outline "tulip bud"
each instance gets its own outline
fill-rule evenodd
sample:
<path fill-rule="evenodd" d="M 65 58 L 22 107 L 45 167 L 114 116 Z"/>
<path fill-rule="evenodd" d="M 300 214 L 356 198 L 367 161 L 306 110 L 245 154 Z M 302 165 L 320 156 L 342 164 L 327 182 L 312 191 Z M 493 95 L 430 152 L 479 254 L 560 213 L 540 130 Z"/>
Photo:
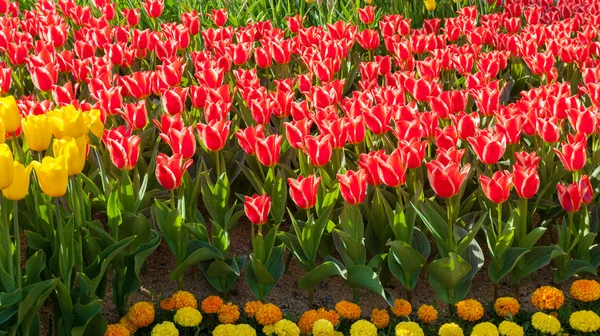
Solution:
<path fill-rule="evenodd" d="M 582 202 L 582 197 L 580 189 L 578 184 L 575 182 L 570 185 L 566 186 L 561 183 L 557 183 L 557 188 L 559 201 L 564 210 L 569 213 L 575 212 L 579 210 Z"/>
<path fill-rule="evenodd" d="M 200 123 L 197 124 L 197 128 L 199 132 L 201 141 L 205 145 L 208 150 L 213 151 L 219 151 L 224 148 L 228 138 L 231 122 L 223 119 L 219 121 L 213 121 L 207 125 Z"/>
<path fill-rule="evenodd" d="M 588 205 L 592 203 L 594 196 L 594 190 L 592 186 L 589 178 L 588 175 L 583 175 L 580 180 L 579 183 L 579 187 L 582 198 L 582 202 L 584 205 Z"/>
<path fill-rule="evenodd" d="M 448 198 L 457 195 L 468 176 L 470 169 L 470 163 L 461 168 L 458 163 L 450 162 L 445 165 L 441 162 L 437 160 L 433 160 L 425 164 L 427 165 L 427 174 L 430 185 L 436 194 L 443 198 Z"/>
<path fill-rule="evenodd" d="M 246 215 L 251 222 L 255 225 L 263 225 L 268 221 L 268 217 L 271 205 L 271 200 L 269 196 L 265 194 L 260 196 L 255 194 L 251 197 L 245 195 L 244 210 Z"/>
<path fill-rule="evenodd" d="M 257 156 L 259 160 L 264 166 L 271 167 L 275 166 L 279 162 L 282 140 L 283 142 L 283 137 L 280 135 L 274 135 L 276 134 L 270 136 L 265 139 L 256 139 L 255 150 Z"/>

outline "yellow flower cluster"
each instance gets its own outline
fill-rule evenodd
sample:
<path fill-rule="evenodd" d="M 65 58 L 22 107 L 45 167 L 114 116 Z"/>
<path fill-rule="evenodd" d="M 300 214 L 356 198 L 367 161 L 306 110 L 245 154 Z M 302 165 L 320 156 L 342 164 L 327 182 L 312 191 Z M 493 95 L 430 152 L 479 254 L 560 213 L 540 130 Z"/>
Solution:
<path fill-rule="evenodd" d="M 537 312 L 532 316 L 531 321 L 533 327 L 539 331 L 547 334 L 554 335 L 558 334 L 561 329 L 561 325 L 557 318 L 553 316 L 541 312 Z"/>
<path fill-rule="evenodd" d="M 413 322 L 401 322 L 396 325 L 395 329 L 396 335 L 404 333 L 404 334 L 408 334 L 414 336 L 424 336 L 424 332 L 420 326 L 417 323 Z"/>
<path fill-rule="evenodd" d="M 125 327 L 120 324 L 112 324 L 108 325 L 106 330 L 104 336 L 130 336 L 130 331 Z"/>
<path fill-rule="evenodd" d="M 282 319 L 273 325 L 265 326 L 262 331 L 267 335 L 284 336 L 300 336 L 300 329 L 295 323 L 291 321 L 286 319 Z"/>
<path fill-rule="evenodd" d="M 272 325 L 280 321 L 283 317 L 281 309 L 276 305 L 271 303 L 267 303 L 260 306 L 256 312 L 255 316 L 256 320 L 259 324 L 263 326 Z"/>
<path fill-rule="evenodd" d="M 196 309 L 198 307 L 196 298 L 192 293 L 185 291 L 179 291 L 174 293 L 171 298 L 173 306 L 172 310 L 177 310 L 188 307 Z"/>
<path fill-rule="evenodd" d="M 562 291 L 554 287 L 548 286 L 542 286 L 534 291 L 531 297 L 531 301 L 533 305 L 537 308 L 541 310 L 546 310 L 559 309 L 563 305 L 564 301 L 564 295 Z"/>
<path fill-rule="evenodd" d="M 520 308 L 519 302 L 515 299 L 511 297 L 502 297 L 497 299 L 494 305 L 494 308 L 497 315 L 503 317 L 515 316 L 519 312 Z"/>
<path fill-rule="evenodd" d="M 420 306 L 418 310 L 417 309 L 417 314 L 420 321 L 424 323 L 431 323 L 438 319 L 438 313 L 436 309 L 433 306 L 424 304 L 424 305 Z"/>
<path fill-rule="evenodd" d="M 334 327 L 332 323 L 328 320 L 324 319 L 320 319 L 316 321 L 315 321 L 312 328 L 312 332 L 313 336 L 330 336 L 335 334 Z"/>
<path fill-rule="evenodd" d="M 399 317 L 406 317 L 411 314 L 412 310 L 412 305 L 407 301 L 403 299 L 396 299 L 394 302 L 394 306 L 391 310 L 393 314 Z"/>
<path fill-rule="evenodd" d="M 134 334 L 137 331 L 138 327 L 131 321 L 127 315 L 126 315 L 122 317 L 119 323 L 119 324 L 127 329 L 130 333 L 130 334 Z"/>
<path fill-rule="evenodd" d="M 501 336 L 524 336 L 524 330 L 522 327 L 515 323 L 511 321 L 502 321 L 498 327 L 498 331 Z"/>
<path fill-rule="evenodd" d="M 138 328 L 145 327 L 153 323 L 154 322 L 155 314 L 154 305 L 149 302 L 145 302 L 141 301 L 134 304 L 129 310 L 127 314 L 127 317 L 131 322 L 134 325 Z"/>
<path fill-rule="evenodd" d="M 202 315 L 197 309 L 190 307 L 186 307 L 179 309 L 176 313 L 174 317 L 174 322 L 183 327 L 196 327 L 201 323 L 202 319 Z"/>
<path fill-rule="evenodd" d="M 471 322 L 475 322 L 479 320 L 483 317 L 484 313 L 484 309 L 482 305 L 479 301 L 472 299 L 468 299 L 457 302 L 455 306 L 456 306 L 458 315 L 464 320 Z"/>
<path fill-rule="evenodd" d="M 390 320 L 390 316 L 387 310 L 385 309 L 380 309 L 374 308 L 371 314 L 371 321 L 378 329 L 382 329 L 387 327 L 389 324 Z"/>
<path fill-rule="evenodd" d="M 600 299 L 600 283 L 594 280 L 577 280 L 572 283 L 570 289 L 570 293 L 573 298 L 578 301 L 585 302 L 592 302 Z"/>
<path fill-rule="evenodd" d="M 201 308 L 204 313 L 209 314 L 217 313 L 221 307 L 224 303 L 222 299 L 218 296 L 209 296 L 203 300 L 201 304 Z"/>
<path fill-rule="evenodd" d="M 438 332 L 438 336 L 464 336 L 464 333 L 462 329 L 458 324 L 454 323 L 444 323 L 440 328 Z"/>
<path fill-rule="evenodd" d="M 570 326 L 574 329 L 578 331 L 586 333 L 599 331 L 600 327 L 600 318 L 595 312 L 591 311 L 579 311 L 571 314 L 569 321 Z"/>
<path fill-rule="evenodd" d="M 319 308 L 318 310 L 310 310 L 303 313 L 298 322 L 298 326 L 303 333 L 310 333 L 313 328 L 313 324 L 320 319 L 324 319 L 330 321 L 335 328 L 339 323 L 339 317 L 338 313 L 334 310 L 329 311 L 323 308 Z"/>
<path fill-rule="evenodd" d="M 339 302 L 335 305 L 335 309 L 336 311 L 340 316 L 340 317 L 352 320 L 356 320 L 360 318 L 361 313 L 361 309 L 357 304 L 344 300 Z"/>
<path fill-rule="evenodd" d="M 471 336 L 499 336 L 498 330 L 496 326 L 493 324 L 489 322 L 483 322 L 474 326 L 474 327 L 472 331 Z"/>
<path fill-rule="evenodd" d="M 262 306 L 262 302 L 257 300 L 258 301 L 250 301 L 246 303 L 244 307 L 244 311 L 248 317 L 254 318 L 256 313 L 261 306 Z"/>
<path fill-rule="evenodd" d="M 162 323 L 158 324 L 152 329 L 151 336 L 179 336 L 179 332 L 174 323 L 167 321 Z"/>
<path fill-rule="evenodd" d="M 370 322 L 366 320 L 358 320 L 351 325 L 350 331 L 350 335 L 353 336 L 377 336 L 378 332 L 377 333 L 377 328 Z"/>
<path fill-rule="evenodd" d="M 251 326 L 247 324 L 238 324 L 240 325 L 236 325 L 236 332 L 237 336 L 256 336 L 257 334 L 255 329 Z"/>
<path fill-rule="evenodd" d="M 234 303 L 228 302 L 230 303 L 224 304 L 219 308 L 218 313 L 218 319 L 220 323 L 225 324 L 230 324 L 234 323 L 239 319 L 240 315 L 240 313 L 237 305 L 232 304 Z"/>
<path fill-rule="evenodd" d="M 215 336 L 256 336 L 256 332 L 254 328 L 247 324 L 241 324 L 237 325 L 229 324 L 219 324 L 213 331 L 212 335 Z"/>

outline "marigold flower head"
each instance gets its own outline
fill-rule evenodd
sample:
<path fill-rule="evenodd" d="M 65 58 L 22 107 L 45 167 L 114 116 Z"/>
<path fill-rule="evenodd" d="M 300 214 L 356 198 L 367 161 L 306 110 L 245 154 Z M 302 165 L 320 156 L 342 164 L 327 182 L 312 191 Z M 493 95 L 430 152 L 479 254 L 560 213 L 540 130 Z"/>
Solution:
<path fill-rule="evenodd" d="M 141 301 L 143 302 L 138 302 L 133 305 L 128 311 L 127 316 L 132 323 L 138 328 L 147 326 L 154 322 L 155 314 L 154 305 L 149 302 L 145 302 Z"/>
<path fill-rule="evenodd" d="M 578 301 L 585 302 L 592 302 L 600 299 L 600 283 L 594 280 L 577 280 L 572 283 L 570 289 L 570 293 L 573 298 Z"/>
<path fill-rule="evenodd" d="M 224 303 L 221 297 L 217 296 L 207 296 L 201 303 L 201 308 L 204 313 L 208 314 L 217 313 L 221 307 Z"/>
<path fill-rule="evenodd" d="M 120 324 L 109 324 L 111 325 L 107 325 L 107 326 L 104 336 L 130 336 L 130 331 L 125 327 Z"/>
<path fill-rule="evenodd" d="M 201 323 L 202 319 L 202 315 L 197 309 L 189 307 L 180 308 L 176 313 L 174 317 L 174 322 L 181 326 L 186 327 L 196 327 Z"/>
<path fill-rule="evenodd" d="M 174 293 L 171 298 L 173 300 L 174 310 L 178 310 L 185 307 L 190 307 L 196 309 L 197 309 L 197 301 L 195 297 L 192 293 L 185 291 L 179 291 L 175 293 Z"/>
<path fill-rule="evenodd" d="M 579 311 L 571 314 L 569 321 L 570 326 L 574 329 L 578 331 L 586 333 L 595 332 L 600 329 L 600 318 L 595 312 L 591 311 Z"/>
<path fill-rule="evenodd" d="M 236 326 L 236 335 L 239 336 L 256 336 L 257 334 L 255 329 L 251 326 L 247 324 L 239 324 L 237 325 Z"/>
<path fill-rule="evenodd" d="M 389 324 L 390 320 L 390 316 L 387 310 L 385 309 L 380 309 L 374 308 L 371 314 L 371 322 L 378 328 L 376 329 L 381 329 L 386 328 Z"/>
<path fill-rule="evenodd" d="M 405 332 L 409 332 L 410 334 L 408 335 L 417 336 L 424 336 L 424 332 L 420 326 L 417 323 L 413 322 L 401 322 L 396 325 L 395 329 L 396 335 L 397 335 L 403 331 Z"/>
<path fill-rule="evenodd" d="M 298 321 L 298 326 L 303 333 L 311 333 L 314 324 L 317 320 L 322 319 L 328 320 L 332 323 L 335 328 L 339 323 L 339 316 L 336 311 L 333 310 L 329 311 L 323 308 L 319 308 L 318 310 L 310 310 L 303 313 Z"/>
<path fill-rule="evenodd" d="M 433 306 L 424 304 L 425 305 L 421 305 L 417 311 L 417 314 L 420 321 L 424 323 L 431 323 L 435 321 L 438 317 L 438 313 L 436 309 Z"/>
<path fill-rule="evenodd" d="M 515 323 L 511 321 L 502 321 L 498 327 L 498 331 L 501 336 L 524 336 L 524 330 L 522 327 Z"/>
<path fill-rule="evenodd" d="M 479 320 L 483 317 L 484 313 L 484 309 L 481 303 L 474 299 L 465 299 L 456 303 L 457 312 L 460 317 L 464 320 L 471 322 L 475 322 Z"/>
<path fill-rule="evenodd" d="M 271 303 L 267 303 L 260 306 L 257 311 L 255 315 L 256 320 L 260 325 L 264 326 L 268 325 L 272 325 L 281 320 L 283 317 L 281 309 L 276 305 Z"/>
<path fill-rule="evenodd" d="M 499 336 L 498 330 L 496 326 L 493 324 L 489 322 L 483 322 L 474 326 L 474 327 L 472 331 L 471 336 Z"/>
<path fill-rule="evenodd" d="M 412 305 L 407 300 L 401 299 L 396 299 L 394 302 L 394 306 L 391 310 L 393 314 L 399 317 L 406 317 L 411 314 L 412 310 Z"/>
<path fill-rule="evenodd" d="M 334 327 L 332 323 L 329 321 L 325 319 L 319 319 L 314 322 L 312 329 L 312 335 L 315 336 L 329 336 L 334 331 Z"/>
<path fill-rule="evenodd" d="M 138 327 L 131 321 L 127 315 L 124 315 L 120 320 L 119 324 L 129 330 L 130 334 L 134 334 L 137 331 Z"/>
<path fill-rule="evenodd" d="M 160 308 L 163 310 L 173 310 L 175 306 L 175 303 L 173 299 L 169 297 L 170 298 L 166 298 L 160 301 Z"/>
<path fill-rule="evenodd" d="M 351 325 L 350 331 L 350 335 L 353 336 L 377 336 L 377 328 L 370 322 L 366 320 L 358 320 Z"/>
<path fill-rule="evenodd" d="M 223 305 L 219 308 L 218 313 L 218 318 L 220 323 L 225 324 L 230 324 L 234 323 L 238 320 L 240 316 L 240 312 L 237 305 L 232 304 L 234 303 L 229 302 L 229 303 Z"/>
<path fill-rule="evenodd" d="M 541 310 L 545 310 L 558 309 L 563 305 L 564 301 L 564 295 L 562 291 L 554 287 L 548 286 L 542 286 L 534 291 L 531 297 L 531 301 L 533 305 L 537 308 Z"/>
<path fill-rule="evenodd" d="M 438 336 L 464 336 L 464 333 L 462 329 L 458 324 L 454 323 L 444 323 L 440 328 L 438 332 Z"/>
<path fill-rule="evenodd" d="M 256 313 L 261 306 L 262 306 L 262 302 L 257 300 L 258 301 L 249 301 L 245 304 L 244 309 L 245 314 L 249 317 L 254 318 Z"/>
<path fill-rule="evenodd" d="M 283 319 L 271 326 L 264 326 L 263 331 L 266 335 L 285 336 L 300 336 L 300 329 L 295 323 L 287 319 Z"/>
<path fill-rule="evenodd" d="M 151 333 L 151 336 L 178 336 L 179 332 L 174 323 L 167 321 L 161 323 L 154 326 Z"/>
<path fill-rule="evenodd" d="M 558 334 L 561 329 L 561 325 L 557 318 L 553 316 L 541 312 L 537 312 L 532 316 L 531 320 L 531 324 L 534 328 L 543 333 L 554 335 Z"/>
<path fill-rule="evenodd" d="M 340 320 L 340 317 L 338 313 L 334 310 L 327 310 L 324 308 L 320 308 L 317 310 L 318 318 L 318 319 L 322 319 L 321 318 L 329 320 L 334 326 L 335 327 L 339 324 Z"/>
<path fill-rule="evenodd" d="M 219 324 L 221 325 L 217 325 L 213 331 L 212 335 L 215 336 L 237 336 L 236 332 L 237 332 L 236 326 L 232 324 Z"/>
<path fill-rule="evenodd" d="M 494 308 L 497 315 L 503 317 L 515 316 L 519 312 L 520 308 L 519 302 L 515 299 L 511 297 L 502 297 L 497 299 L 494 305 Z"/>
<path fill-rule="evenodd" d="M 360 307 L 356 304 L 345 300 L 339 302 L 335 305 L 335 309 L 338 314 L 343 318 L 344 318 L 352 320 L 356 320 L 360 317 L 361 311 Z"/>

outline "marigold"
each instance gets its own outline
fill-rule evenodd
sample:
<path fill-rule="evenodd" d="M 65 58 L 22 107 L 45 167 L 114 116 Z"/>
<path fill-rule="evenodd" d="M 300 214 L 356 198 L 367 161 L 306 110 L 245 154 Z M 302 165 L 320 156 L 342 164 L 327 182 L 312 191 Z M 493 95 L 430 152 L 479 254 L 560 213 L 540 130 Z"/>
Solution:
<path fill-rule="evenodd" d="M 444 323 L 440 328 L 438 332 L 438 336 L 464 336 L 463 330 L 462 329 L 458 324 L 454 323 Z"/>
<path fill-rule="evenodd" d="M 339 315 L 334 310 L 328 311 L 322 307 L 317 310 L 310 310 L 303 313 L 300 318 L 298 322 L 298 326 L 303 333 L 311 333 L 312 329 L 315 322 L 320 319 L 325 319 L 331 322 L 335 328 L 339 323 Z"/>
<path fill-rule="evenodd" d="M 256 320 L 260 325 L 264 326 L 268 325 L 272 325 L 281 320 L 283 317 L 281 309 L 276 305 L 271 303 L 267 303 L 260 306 L 255 316 Z"/>
<path fill-rule="evenodd" d="M 392 313 L 399 317 L 406 317 L 411 314 L 412 310 L 412 306 L 411 303 L 403 299 L 396 299 L 394 302 L 394 307 L 391 309 Z"/>
<path fill-rule="evenodd" d="M 600 299 L 600 283 L 594 280 L 577 280 L 572 283 L 570 289 L 570 293 L 573 298 L 578 301 L 585 302 L 592 302 Z"/>
<path fill-rule="evenodd" d="M 499 336 L 498 330 L 496 326 L 493 324 L 489 322 L 483 322 L 474 326 L 474 327 L 472 331 L 471 336 Z"/>
<path fill-rule="evenodd" d="M 511 297 L 502 297 L 497 299 L 494 305 L 494 308 L 497 315 L 503 317 L 515 316 L 519 312 L 520 308 L 519 302 L 515 299 Z"/>
<path fill-rule="evenodd" d="M 230 324 L 234 323 L 239 319 L 240 315 L 240 313 L 237 305 L 232 304 L 234 303 L 229 302 L 229 303 L 223 305 L 219 308 L 218 313 L 218 318 L 220 323 L 225 324 Z"/>
<path fill-rule="evenodd" d="M 319 319 L 323 318 L 329 320 L 334 326 L 335 328 L 339 323 L 340 321 L 340 317 L 338 313 L 334 310 L 327 310 L 324 308 L 319 308 L 317 311 L 318 317 Z"/>
<path fill-rule="evenodd" d="M 108 324 L 104 335 L 107 336 L 130 336 L 130 331 L 125 327 L 120 324 L 110 324 L 109 326 Z"/>
<path fill-rule="evenodd" d="M 179 291 L 175 293 L 174 293 L 171 298 L 173 300 L 174 310 L 178 310 L 185 307 L 190 307 L 196 309 L 197 309 L 197 301 L 195 297 L 192 293 L 185 291 Z"/>
<path fill-rule="evenodd" d="M 201 303 L 201 308 L 204 313 L 209 314 L 217 313 L 221 307 L 224 303 L 221 297 L 217 296 L 208 296 L 208 297 L 204 299 Z"/>
<path fill-rule="evenodd" d="M 257 334 L 255 329 L 251 326 L 247 324 L 239 324 L 237 325 L 236 326 L 236 332 L 237 336 L 256 336 Z"/>
<path fill-rule="evenodd" d="M 484 309 L 481 303 L 474 299 L 466 299 L 458 302 L 455 306 L 456 306 L 458 315 L 464 320 L 471 322 L 475 322 L 479 320 L 483 317 L 484 313 Z"/>
<path fill-rule="evenodd" d="M 554 287 L 548 286 L 542 286 L 534 291 L 531 297 L 531 301 L 534 306 L 539 309 L 542 310 L 558 309 L 563 305 L 564 301 L 564 295 L 562 291 Z"/>
<path fill-rule="evenodd" d="M 186 327 L 196 327 L 201 323 L 202 319 L 202 315 L 197 309 L 189 307 L 185 307 L 178 310 L 174 317 L 174 322 L 181 326 Z"/>
<path fill-rule="evenodd" d="M 244 309 L 245 314 L 249 317 L 254 318 L 256 313 L 261 306 L 262 306 L 262 302 L 257 300 L 258 301 L 250 301 L 245 304 Z"/>
<path fill-rule="evenodd" d="M 138 302 L 133 305 L 128 311 L 127 315 L 130 321 L 138 328 L 147 326 L 154 322 L 155 314 L 154 305 L 149 302 L 145 302 L 141 301 L 143 302 Z"/>
<path fill-rule="evenodd" d="M 350 335 L 353 336 L 377 336 L 377 328 L 370 322 L 366 320 L 359 320 L 355 322 L 351 325 L 350 331 Z"/>
<path fill-rule="evenodd" d="M 533 327 L 543 333 L 554 335 L 558 334 L 561 328 L 561 325 L 557 318 L 553 316 L 540 312 L 536 312 L 531 319 L 531 323 Z"/>
<path fill-rule="evenodd" d="M 329 321 L 325 319 L 320 319 L 316 321 L 315 321 L 312 328 L 312 335 L 315 336 L 329 336 L 334 331 L 334 327 L 332 323 Z"/>
<path fill-rule="evenodd" d="M 579 311 L 571 314 L 569 321 L 570 326 L 574 329 L 578 331 L 586 333 L 599 331 L 600 327 L 600 318 L 595 312 L 591 311 Z"/>
<path fill-rule="evenodd" d="M 357 304 L 344 300 L 339 302 L 335 305 L 335 309 L 338 314 L 343 318 L 349 319 L 352 320 L 356 320 L 360 317 L 361 313 L 361 309 Z"/>
<path fill-rule="evenodd" d="M 511 321 L 502 321 L 498 327 L 498 331 L 501 336 L 524 336 L 524 330 L 522 327 L 515 323 Z"/>
<path fill-rule="evenodd" d="M 237 336 L 237 330 L 235 325 L 231 324 L 219 324 L 221 325 L 217 325 L 213 331 L 212 335 L 215 336 Z"/>
<path fill-rule="evenodd" d="M 169 297 L 170 298 L 166 298 L 160 301 L 160 308 L 163 310 L 173 310 L 175 305 L 175 303 L 173 299 Z"/>
<path fill-rule="evenodd" d="M 381 329 L 385 328 L 389 325 L 390 317 L 389 312 L 385 309 L 380 309 L 374 308 L 371 314 L 371 322 L 378 328 L 376 329 Z"/>
<path fill-rule="evenodd" d="M 420 321 L 424 323 L 431 323 L 435 321 L 438 317 L 438 312 L 433 306 L 425 304 L 421 305 L 417 311 L 417 314 Z"/>
<path fill-rule="evenodd" d="M 167 321 L 164 322 L 156 325 L 152 328 L 151 336 L 178 336 L 179 332 L 174 323 Z"/>
<path fill-rule="evenodd" d="M 417 323 L 413 322 L 401 322 L 396 325 L 395 329 L 396 335 L 397 335 L 403 331 L 406 331 L 410 333 L 409 335 L 416 336 L 424 336 L 424 332 L 420 326 Z"/>
<path fill-rule="evenodd" d="M 130 334 L 134 334 L 137 331 L 138 327 L 131 321 L 127 315 L 126 315 L 122 317 L 119 323 L 121 325 L 127 329 L 129 330 Z"/>
<path fill-rule="evenodd" d="M 300 336 L 300 329 L 295 323 L 287 319 L 283 319 L 271 326 L 264 326 L 263 331 L 266 335 L 287 336 Z"/>

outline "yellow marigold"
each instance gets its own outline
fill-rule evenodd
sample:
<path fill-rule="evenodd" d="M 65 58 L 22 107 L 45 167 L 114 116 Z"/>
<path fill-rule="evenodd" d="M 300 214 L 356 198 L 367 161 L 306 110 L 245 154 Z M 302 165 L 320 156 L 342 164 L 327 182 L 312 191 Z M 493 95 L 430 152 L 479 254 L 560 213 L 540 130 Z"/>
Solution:
<path fill-rule="evenodd" d="M 303 313 L 300 318 L 298 322 L 298 326 L 303 333 L 311 333 L 314 324 L 316 320 L 323 319 L 327 320 L 332 323 L 335 328 L 339 323 L 339 316 L 335 310 L 328 311 L 322 307 L 317 310 L 310 310 Z"/>
<path fill-rule="evenodd" d="M 561 328 L 561 325 L 557 318 L 553 316 L 541 312 L 537 312 L 532 316 L 531 321 L 532 326 L 536 329 L 543 333 L 554 335 L 558 334 Z"/>
<path fill-rule="evenodd" d="M 197 309 L 197 301 L 195 297 L 192 293 L 185 291 L 179 291 L 175 293 L 174 293 L 171 298 L 173 300 L 174 310 L 178 310 L 185 307 L 190 307 L 196 309 Z"/>
<path fill-rule="evenodd" d="M 221 307 L 224 303 L 221 297 L 217 296 L 209 296 L 202 301 L 201 306 L 202 311 L 207 314 L 217 313 Z"/>
<path fill-rule="evenodd" d="M 458 315 L 464 320 L 472 322 L 476 322 L 482 318 L 484 314 L 484 309 L 481 303 L 474 299 L 466 299 L 458 302 L 455 306 L 456 306 Z"/>
<path fill-rule="evenodd" d="M 600 283 L 594 280 L 577 280 L 572 283 L 570 289 L 570 293 L 573 298 L 578 301 L 585 302 L 592 302 L 600 299 Z"/>
<path fill-rule="evenodd" d="M 167 321 L 165 321 L 165 322 L 155 325 L 153 329 L 152 328 L 151 336 L 178 336 L 179 332 L 174 323 Z"/>
<path fill-rule="evenodd" d="M 454 323 L 444 323 L 440 328 L 438 332 L 438 336 L 464 336 L 463 330 L 462 329 L 458 324 Z"/>
<path fill-rule="evenodd" d="M 390 319 L 390 315 L 386 309 L 380 309 L 374 308 L 371 314 L 371 321 L 377 328 L 378 329 L 382 329 L 387 327 L 389 323 Z"/>
<path fill-rule="evenodd" d="M 534 306 L 539 309 L 542 310 L 558 309 L 563 305 L 564 301 L 564 295 L 562 291 L 554 287 L 548 286 L 542 286 L 534 291 L 531 297 L 531 301 Z"/>
<path fill-rule="evenodd" d="M 511 321 L 502 321 L 498 327 L 498 331 L 501 336 L 524 336 L 524 330 L 522 327 L 515 323 Z"/>
<path fill-rule="evenodd" d="M 121 325 L 127 329 L 129 330 L 130 334 L 134 334 L 137 331 L 138 327 L 131 321 L 127 315 L 126 315 L 122 317 L 119 323 Z"/>
<path fill-rule="evenodd" d="M 356 304 L 345 300 L 339 302 L 335 305 L 335 309 L 338 314 L 343 318 L 344 318 L 352 320 L 356 320 L 360 318 L 361 311 L 360 307 Z"/>
<path fill-rule="evenodd" d="M 519 302 L 515 299 L 511 297 L 502 297 L 497 299 L 494 305 L 494 308 L 497 315 L 503 317 L 515 316 L 519 312 L 520 308 Z"/>
<path fill-rule="evenodd" d="M 399 317 L 406 317 L 411 314 L 412 310 L 412 305 L 407 301 L 403 299 L 396 299 L 394 302 L 394 307 L 391 309 L 392 313 Z"/>
<path fill-rule="evenodd" d="M 317 311 L 318 317 L 318 319 L 322 319 L 321 318 L 329 320 L 333 325 L 335 327 L 339 324 L 340 320 L 340 317 L 338 313 L 334 310 L 327 310 L 323 308 L 319 308 Z"/>
<path fill-rule="evenodd" d="M 237 305 L 232 304 L 234 303 L 229 302 L 229 303 L 223 305 L 219 308 L 218 313 L 218 318 L 220 323 L 225 324 L 229 324 L 234 323 L 239 319 L 240 315 L 240 313 Z"/>
<path fill-rule="evenodd" d="M 149 302 L 137 302 L 128 311 L 127 315 L 130 321 L 137 327 L 145 327 L 149 325 L 154 322 L 155 314 L 154 305 Z"/>
<path fill-rule="evenodd" d="M 245 312 L 248 317 L 254 318 L 256 313 L 261 306 L 262 306 L 262 302 L 260 301 L 250 301 L 245 304 L 244 309 Z"/>
<path fill-rule="evenodd" d="M 493 324 L 489 322 L 483 322 L 474 326 L 474 327 L 472 331 L 471 336 L 499 336 L 498 330 L 496 326 Z"/>
<path fill-rule="evenodd" d="M 366 320 L 359 320 L 355 322 L 351 325 L 350 331 L 350 335 L 353 336 L 377 336 L 378 332 L 376 326 L 374 325 L 370 322 Z"/>
<path fill-rule="evenodd" d="M 283 317 L 281 309 L 276 305 L 271 303 L 267 303 L 260 306 L 258 310 L 255 315 L 256 320 L 260 325 L 264 326 L 268 325 L 272 325 L 280 321 Z"/>
<path fill-rule="evenodd" d="M 438 317 L 438 313 L 436 309 L 433 306 L 424 304 L 425 305 L 421 305 L 417 311 L 417 314 L 420 321 L 424 323 L 431 323 L 435 321 Z"/>
<path fill-rule="evenodd" d="M 201 323 L 202 319 L 202 315 L 197 309 L 189 307 L 185 307 L 178 310 L 174 317 L 174 322 L 181 326 L 186 327 L 196 327 Z"/>
<path fill-rule="evenodd" d="M 237 325 L 236 326 L 236 332 L 237 336 L 256 336 L 257 334 L 255 329 L 251 326 L 247 324 L 239 324 Z"/>
<path fill-rule="evenodd" d="M 300 336 L 300 329 L 295 323 L 287 319 L 283 319 L 271 326 L 264 326 L 263 331 L 266 335 L 287 336 Z"/>
<path fill-rule="evenodd" d="M 231 324 L 219 324 L 221 325 L 217 325 L 213 331 L 212 335 L 215 336 L 237 336 L 237 329 L 235 325 Z"/>
<path fill-rule="evenodd" d="M 125 327 L 120 324 L 111 324 L 107 326 L 104 336 L 130 336 L 130 331 Z"/>
<path fill-rule="evenodd" d="M 315 321 L 312 328 L 312 335 L 315 336 L 329 336 L 334 332 L 334 328 L 333 324 L 329 321 L 325 319 L 320 319 L 316 321 Z"/>
<path fill-rule="evenodd" d="M 569 319 L 569 323 L 572 328 L 578 331 L 586 333 L 591 332 L 597 332 L 600 328 L 600 318 L 595 312 L 591 311 L 580 311 L 572 313 Z"/>
<path fill-rule="evenodd" d="M 408 335 L 417 336 L 424 336 L 424 333 L 422 329 L 417 323 L 413 322 L 401 322 L 396 325 L 395 329 L 396 335 L 397 335 L 403 331 L 409 332 L 410 334 Z"/>
<path fill-rule="evenodd" d="M 173 299 L 169 297 L 170 298 L 166 298 L 160 301 L 160 308 L 164 310 L 173 310 L 175 305 L 174 301 Z"/>

